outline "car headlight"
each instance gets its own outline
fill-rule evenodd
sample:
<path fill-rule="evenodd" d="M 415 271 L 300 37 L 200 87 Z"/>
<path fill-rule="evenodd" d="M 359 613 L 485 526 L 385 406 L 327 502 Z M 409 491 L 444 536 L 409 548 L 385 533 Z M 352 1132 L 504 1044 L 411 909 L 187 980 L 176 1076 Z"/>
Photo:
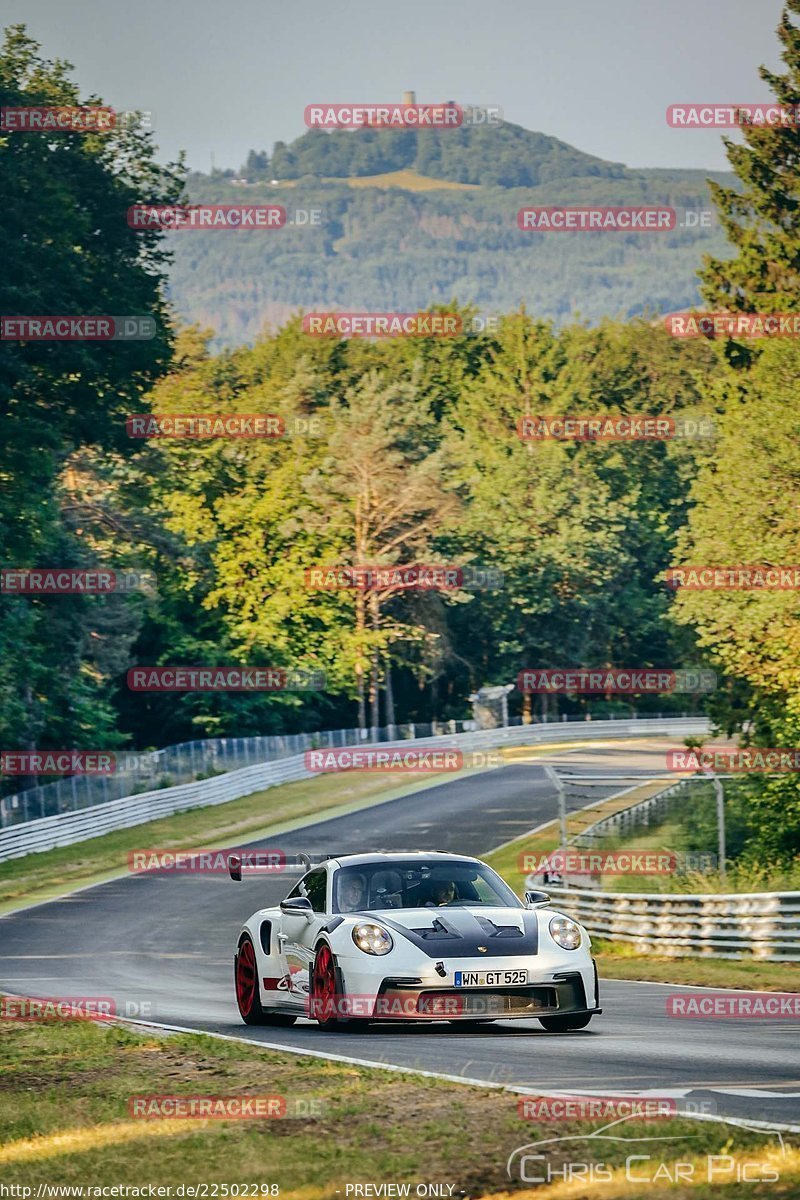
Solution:
<path fill-rule="evenodd" d="M 561 916 L 556 916 L 550 921 L 549 928 L 551 936 L 556 943 L 563 948 L 569 950 L 577 949 L 581 945 L 582 937 L 580 926 L 571 919 Z"/>
<path fill-rule="evenodd" d="M 384 955 L 393 949 L 393 939 L 386 929 L 376 924 L 367 922 L 361 922 L 354 926 L 352 933 L 352 938 L 356 946 L 365 953 L 376 955 Z"/>

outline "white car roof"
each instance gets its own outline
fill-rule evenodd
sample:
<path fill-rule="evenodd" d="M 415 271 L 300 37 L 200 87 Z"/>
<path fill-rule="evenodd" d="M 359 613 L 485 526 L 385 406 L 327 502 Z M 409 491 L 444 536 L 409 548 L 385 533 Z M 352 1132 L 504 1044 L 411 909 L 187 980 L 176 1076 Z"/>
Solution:
<path fill-rule="evenodd" d="M 445 852 L 416 850 L 409 851 L 375 852 L 333 856 L 327 861 L 331 867 L 338 867 L 407 861 L 419 858 L 426 861 L 443 862 L 459 861 L 464 862 L 481 862 L 472 856 Z"/>

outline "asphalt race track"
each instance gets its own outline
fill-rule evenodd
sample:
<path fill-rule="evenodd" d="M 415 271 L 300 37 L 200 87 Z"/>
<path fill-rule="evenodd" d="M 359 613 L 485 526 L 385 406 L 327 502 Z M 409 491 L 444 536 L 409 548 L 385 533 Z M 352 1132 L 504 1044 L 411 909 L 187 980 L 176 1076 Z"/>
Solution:
<path fill-rule="evenodd" d="M 602 1014 L 583 1032 L 547 1034 L 536 1021 L 497 1023 L 467 1034 L 450 1025 L 374 1026 L 361 1032 L 329 1033 L 304 1020 L 291 1029 L 247 1028 L 240 1022 L 232 991 L 232 959 L 240 923 L 254 909 L 278 902 L 297 877 L 267 877 L 236 884 L 224 876 L 163 874 L 125 877 L 0 919 L 0 989 L 25 996 L 112 996 L 119 1009 L 168 1024 L 531 1089 L 683 1097 L 712 1106 L 723 1116 L 800 1126 L 800 1023 L 789 1020 L 677 1020 L 666 1016 L 666 997 L 682 989 L 667 985 L 601 980 Z M 556 815 L 555 794 L 539 763 L 533 760 L 454 780 L 372 808 L 312 824 L 268 841 L 286 852 L 339 853 L 380 849 L 435 849 L 480 855 Z M 547 759 L 586 772 L 659 769 L 665 744 L 643 742 L 558 753 Z"/>

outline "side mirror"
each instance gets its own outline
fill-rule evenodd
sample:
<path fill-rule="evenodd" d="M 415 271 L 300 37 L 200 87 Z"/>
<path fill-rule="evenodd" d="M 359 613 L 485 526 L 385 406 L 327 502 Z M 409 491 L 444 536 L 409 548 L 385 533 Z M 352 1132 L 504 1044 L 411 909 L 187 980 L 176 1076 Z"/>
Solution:
<path fill-rule="evenodd" d="M 230 878 L 235 881 L 242 882 L 242 859 L 240 855 L 232 854 L 228 856 L 228 867 Z"/>
<path fill-rule="evenodd" d="M 289 916 L 303 916 L 310 922 L 313 918 L 314 913 L 310 901 L 305 897 L 294 896 L 280 901 L 280 909 L 283 914 Z"/>
<path fill-rule="evenodd" d="M 550 895 L 545 891 L 526 891 L 524 894 L 524 900 L 526 908 L 534 908 L 548 905 L 551 901 Z"/>

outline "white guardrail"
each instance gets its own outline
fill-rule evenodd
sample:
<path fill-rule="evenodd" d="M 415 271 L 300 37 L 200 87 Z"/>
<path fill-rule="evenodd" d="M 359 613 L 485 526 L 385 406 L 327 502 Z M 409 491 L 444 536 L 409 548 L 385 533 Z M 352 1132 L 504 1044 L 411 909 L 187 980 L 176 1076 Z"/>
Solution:
<path fill-rule="evenodd" d="M 112 831 L 131 827 L 191 809 L 222 804 L 280 784 L 311 777 L 314 773 L 306 767 L 304 754 L 280 760 L 261 763 L 207 779 L 126 797 L 78 810 L 32 820 L 0 831 L 0 862 L 93 838 Z M 710 729 L 706 718 L 633 719 L 519 726 L 391 742 L 365 743 L 361 749 L 408 749 L 413 745 L 433 748 L 452 747 L 464 750 L 483 750 L 493 748 L 637 736 L 665 735 L 676 738 L 706 734 Z"/>
<path fill-rule="evenodd" d="M 800 962 L 800 892 L 723 894 L 604 893 L 593 890 L 547 886 L 555 905 L 584 925 L 592 936 L 606 940 L 630 943 L 640 952 L 672 957 L 682 956 Z"/>

